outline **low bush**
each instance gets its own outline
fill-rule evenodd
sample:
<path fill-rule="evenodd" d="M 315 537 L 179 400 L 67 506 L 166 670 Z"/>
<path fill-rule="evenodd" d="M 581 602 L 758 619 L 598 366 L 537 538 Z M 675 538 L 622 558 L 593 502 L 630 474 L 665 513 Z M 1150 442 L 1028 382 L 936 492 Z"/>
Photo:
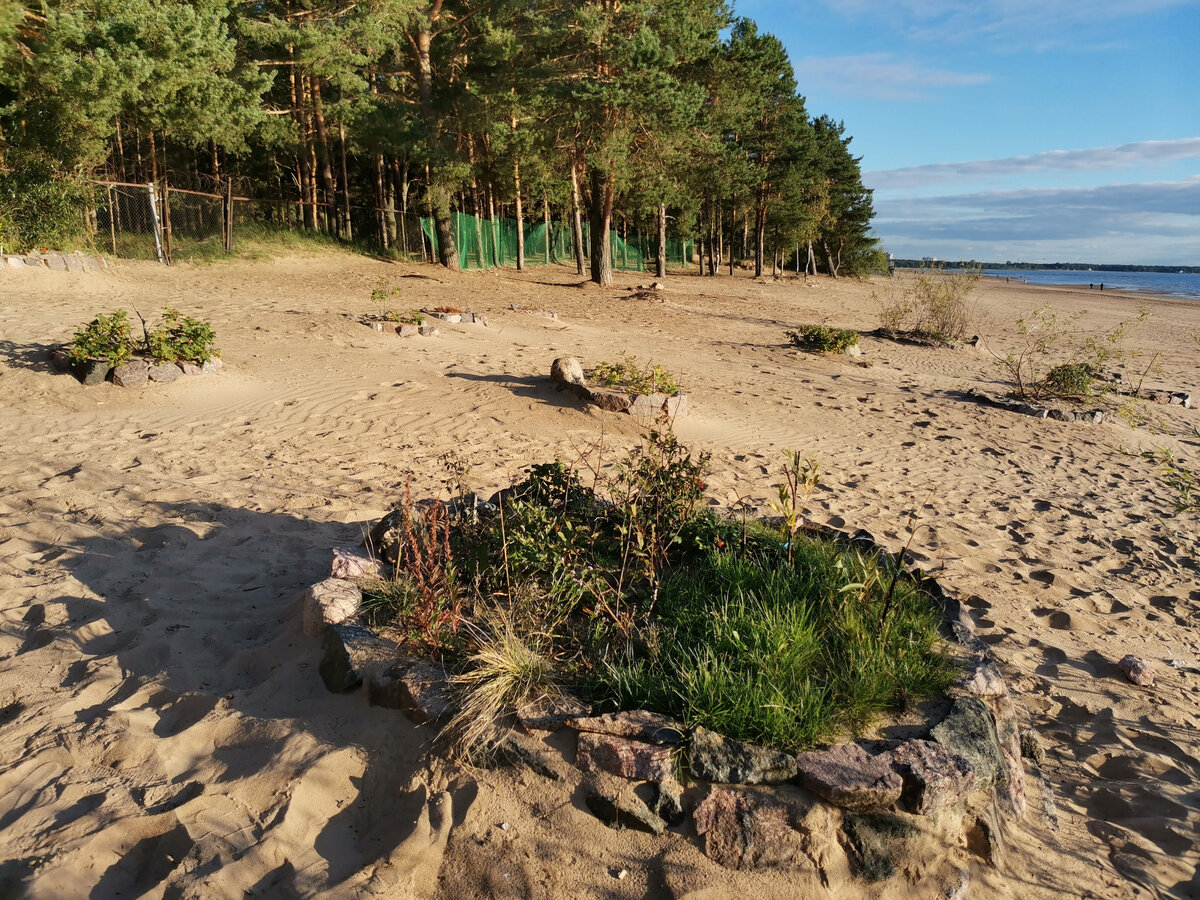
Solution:
<path fill-rule="evenodd" d="M 69 359 L 77 365 L 89 361 L 99 361 L 115 367 L 128 362 L 135 356 L 143 356 L 154 362 L 189 362 L 200 365 L 220 354 L 214 346 L 215 334 L 209 323 L 182 315 L 168 306 L 163 313 L 163 326 L 148 331 L 143 324 L 143 340 L 137 340 L 133 334 L 127 311 L 118 309 L 109 315 L 100 315 L 77 331 L 68 350 Z"/>
<path fill-rule="evenodd" d="M 174 362 L 185 361 L 201 365 L 220 353 L 214 346 L 215 334 L 209 323 L 193 318 L 181 316 L 176 310 L 168 307 L 163 312 L 163 326 L 146 333 L 145 352 L 151 359 L 161 362 Z"/>
<path fill-rule="evenodd" d="M 647 394 L 658 393 L 672 396 L 679 393 L 680 388 L 674 376 L 662 366 L 651 365 L 643 369 L 638 366 L 636 357 L 626 355 L 616 362 L 601 362 L 585 373 L 588 379 L 606 387 L 623 389 L 633 393 Z"/>
<path fill-rule="evenodd" d="M 824 325 L 807 324 L 798 326 L 796 330 L 786 332 L 792 344 L 800 349 L 811 352 L 841 353 L 858 344 L 859 336 L 857 332 L 847 329 L 839 329 Z"/>
<path fill-rule="evenodd" d="M 948 272 L 939 267 L 917 271 L 915 275 L 898 277 L 889 281 L 886 293 L 874 295 L 880 306 L 880 323 L 882 328 L 895 332 L 952 344 L 966 340 L 970 331 L 973 314 L 969 299 L 982 276 L 979 268 Z"/>
<path fill-rule="evenodd" d="M 371 301 L 381 308 L 380 316 L 383 320 L 393 322 L 398 324 L 421 325 L 425 323 L 425 315 L 415 310 L 404 312 L 387 306 L 392 298 L 402 295 L 401 288 L 396 286 L 389 287 L 385 281 L 381 280 L 370 296 Z"/>
<path fill-rule="evenodd" d="M 602 709 L 646 707 L 736 737 L 793 751 L 866 724 L 882 712 L 944 689 L 953 669 L 940 645 L 938 609 L 917 580 L 900 573 L 890 559 L 860 552 L 807 530 L 801 523 L 805 500 L 820 481 L 816 461 L 790 453 L 780 494 L 783 522 L 735 520 L 712 512 L 702 504 L 708 456 L 691 452 L 665 427 L 655 429 L 602 477 L 599 464 L 578 470 L 559 461 L 533 467 L 526 479 L 501 493 L 499 508 L 453 519 L 443 537 L 428 538 L 449 579 L 439 588 L 454 597 L 437 608 L 462 610 L 458 642 L 414 640 L 456 657 L 465 711 L 452 730 L 467 747 L 484 746 L 497 718 L 522 699 L 569 688 Z M 445 633 L 448 623 L 418 610 L 427 601 L 404 555 L 399 569 L 409 580 L 386 601 L 410 630 Z"/>
<path fill-rule="evenodd" d="M 118 310 L 107 316 L 99 315 L 89 323 L 76 331 L 68 352 L 69 358 L 77 365 L 92 361 L 99 361 L 115 367 L 124 364 L 132 358 L 135 347 L 127 312 L 123 310 Z"/>

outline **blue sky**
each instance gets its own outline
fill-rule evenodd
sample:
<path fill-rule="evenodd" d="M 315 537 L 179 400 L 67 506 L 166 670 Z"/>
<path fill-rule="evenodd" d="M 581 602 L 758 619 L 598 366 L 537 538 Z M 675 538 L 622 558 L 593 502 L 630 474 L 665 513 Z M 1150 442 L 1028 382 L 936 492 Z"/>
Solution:
<path fill-rule="evenodd" d="M 972 258 L 989 261 L 1200 264 L 1200 0 L 897 0 L 888 4 L 874 0 L 737 0 L 735 9 L 781 39 L 789 51 L 809 112 L 844 119 L 868 186 L 875 189 L 875 229 L 887 249 L 900 257 Z"/>

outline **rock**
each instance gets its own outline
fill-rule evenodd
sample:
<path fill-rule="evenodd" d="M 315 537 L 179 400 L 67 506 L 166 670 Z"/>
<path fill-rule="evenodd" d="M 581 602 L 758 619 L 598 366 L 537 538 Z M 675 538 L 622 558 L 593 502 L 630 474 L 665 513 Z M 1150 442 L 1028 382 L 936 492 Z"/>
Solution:
<path fill-rule="evenodd" d="M 682 824 L 686 815 L 683 803 L 683 786 L 673 778 L 668 778 L 658 782 L 652 783 L 652 795 L 649 805 L 653 812 L 665 821 L 671 828 Z"/>
<path fill-rule="evenodd" d="M 829 802 L 855 812 L 878 810 L 891 806 L 900 798 L 904 785 L 902 778 L 891 766 L 891 754 L 869 755 L 859 744 L 852 743 L 798 754 L 797 761 L 804 786 Z"/>
<path fill-rule="evenodd" d="M 903 861 L 908 855 L 908 846 L 920 832 L 897 814 L 876 813 L 848 815 L 843 819 L 842 830 L 845 839 L 843 843 L 857 876 L 868 883 L 874 883 L 886 880 L 896 873 L 897 863 Z"/>
<path fill-rule="evenodd" d="M 61 253 L 54 252 L 43 255 L 42 259 L 47 267 L 54 271 L 67 271 L 67 262 Z"/>
<path fill-rule="evenodd" d="M 1171 404 L 1180 405 L 1186 409 L 1190 409 L 1192 404 L 1190 395 L 1184 392 L 1175 392 L 1171 394 Z"/>
<path fill-rule="evenodd" d="M 672 419 L 688 416 L 688 399 L 686 394 L 678 394 L 667 398 L 664 409 L 667 415 Z"/>
<path fill-rule="evenodd" d="M 650 290 L 659 291 L 665 290 L 665 284 L 659 281 L 655 281 L 650 284 L 649 288 Z"/>
<path fill-rule="evenodd" d="M 17 268 L 25 268 L 25 259 L 18 256 L 6 256 L 5 261 L 10 267 Z"/>
<path fill-rule="evenodd" d="M 1118 666 L 1124 673 L 1129 681 L 1140 686 L 1147 687 L 1153 686 L 1155 682 L 1155 676 L 1143 659 L 1131 654 L 1121 658 Z"/>
<path fill-rule="evenodd" d="M 177 364 L 183 375 L 191 377 L 195 377 L 204 374 L 202 365 L 189 360 L 177 360 Z"/>
<path fill-rule="evenodd" d="M 663 412 L 667 399 L 666 395 L 658 393 L 633 395 L 632 402 L 628 410 L 629 414 L 636 417 L 655 418 Z"/>
<path fill-rule="evenodd" d="M 1004 696 L 1008 694 L 1008 689 L 1001 674 L 993 662 L 986 660 L 980 660 L 966 670 L 961 681 L 961 687 L 968 692 L 977 697 L 989 697 Z"/>
<path fill-rule="evenodd" d="M 115 385 L 122 387 L 136 387 L 144 385 L 148 382 L 150 365 L 146 360 L 135 359 L 116 367 L 112 371 L 112 380 Z"/>
<path fill-rule="evenodd" d="M 1153 391 L 1148 394 L 1148 398 L 1152 403 L 1160 405 L 1168 405 L 1171 400 L 1171 396 L 1169 393 L 1162 391 Z"/>
<path fill-rule="evenodd" d="M 689 755 L 689 768 L 694 776 L 710 781 L 738 784 L 778 783 L 789 780 L 797 775 L 797 764 L 794 757 L 778 751 L 728 738 L 698 726 L 693 734 Z"/>
<path fill-rule="evenodd" d="M 361 626 L 350 624 L 337 624 L 325 630 L 323 641 L 324 654 L 319 667 L 320 674 L 327 688 L 334 693 L 346 692 L 359 686 L 370 672 L 382 666 L 395 655 L 394 645 Z"/>
<path fill-rule="evenodd" d="M 418 325 L 418 332 L 420 336 L 431 337 L 436 337 L 440 335 L 439 329 L 430 322 L 426 322 Z"/>
<path fill-rule="evenodd" d="M 975 770 L 977 790 L 989 790 L 1004 774 L 1004 763 L 994 723 L 985 704 L 976 697 L 964 697 L 956 700 L 948 716 L 932 730 L 933 738 L 953 753 L 966 759 Z"/>
<path fill-rule="evenodd" d="M 211 374 L 215 374 L 223 368 L 223 362 L 220 357 L 214 356 L 204 362 L 201 367 L 201 373 L 206 375 Z"/>
<path fill-rule="evenodd" d="M 590 390 L 588 398 L 589 402 L 605 411 L 612 412 L 626 412 L 632 404 L 632 397 L 627 393 L 606 389 Z"/>
<path fill-rule="evenodd" d="M 94 386 L 105 382 L 112 368 L 107 362 L 98 360 L 86 360 L 82 362 L 72 364 L 72 371 L 76 378 L 85 386 Z"/>
<path fill-rule="evenodd" d="M 1075 415 L 1073 412 L 1054 408 L 1048 410 L 1047 417 L 1052 420 L 1063 422 L 1070 422 L 1075 421 Z"/>
<path fill-rule="evenodd" d="M 584 718 L 578 717 L 566 719 L 566 724 L 577 731 L 605 734 L 649 743 L 674 745 L 681 742 L 685 730 L 682 724 L 666 716 L 644 710 L 634 710 Z"/>
<path fill-rule="evenodd" d="M 568 719 L 586 717 L 592 712 L 591 705 L 565 693 L 552 696 L 544 695 L 518 707 L 516 711 L 518 720 L 526 730 L 535 730 L 554 731 L 564 726 Z"/>
<path fill-rule="evenodd" d="M 53 347 L 48 354 L 48 359 L 53 370 L 60 373 L 69 371 L 71 368 L 71 363 L 67 347 Z"/>
<path fill-rule="evenodd" d="M 1020 729 L 1017 706 L 1009 695 L 984 698 L 994 722 L 1003 765 L 1003 777 L 998 780 L 997 793 L 1004 804 L 1003 808 L 1016 819 L 1022 818 L 1027 806 L 1020 738 Z"/>
<path fill-rule="evenodd" d="M 843 354 L 853 357 L 862 357 L 862 350 L 857 344 L 853 344 L 846 347 Z"/>
<path fill-rule="evenodd" d="M 1074 413 L 1075 421 L 1091 424 L 1098 424 L 1102 423 L 1105 417 L 1105 412 L 1102 410 L 1093 410 L 1089 411 L 1078 411 Z"/>
<path fill-rule="evenodd" d="M 65 262 L 67 271 L 73 273 L 80 273 L 84 272 L 84 267 L 82 258 L 76 254 L 65 254 L 63 258 Z"/>
<path fill-rule="evenodd" d="M 308 636 L 313 637 L 320 635 L 328 626 L 340 624 L 356 615 L 362 599 L 362 594 L 359 588 L 350 582 L 337 578 L 330 578 L 311 586 L 306 591 L 303 598 L 302 624 L 304 633 Z"/>
<path fill-rule="evenodd" d="M 673 751 L 670 746 L 650 743 L 586 731 L 579 733 L 575 765 L 583 772 L 604 771 L 623 778 L 644 781 L 661 782 L 671 777 L 673 769 Z"/>
<path fill-rule="evenodd" d="M 450 677 L 440 665 L 420 660 L 406 659 L 369 672 L 366 679 L 368 700 L 372 705 L 403 710 L 415 723 L 437 725 L 451 718 L 457 709 Z"/>
<path fill-rule="evenodd" d="M 148 372 L 149 380 L 158 383 L 170 383 L 181 377 L 182 372 L 178 366 L 173 362 L 165 362 L 157 364 L 150 364 Z"/>
<path fill-rule="evenodd" d="M 900 773 L 904 784 L 901 801 L 908 810 L 917 814 L 926 815 L 964 799 L 975 788 L 975 773 L 969 762 L 937 743 L 926 740 L 909 740 L 892 751 L 892 765 Z"/>
<path fill-rule="evenodd" d="M 998 870 L 1002 867 L 1004 859 L 1004 845 L 1001 831 L 991 817 L 994 813 L 985 812 L 976 818 L 965 834 L 967 849 L 989 865 Z"/>
<path fill-rule="evenodd" d="M 415 324 L 400 324 L 396 326 L 396 333 L 401 337 L 407 337 L 418 336 L 421 332 L 421 327 Z"/>
<path fill-rule="evenodd" d="M 81 261 L 84 272 L 98 272 L 102 270 L 101 261 L 98 257 L 90 256 L 82 256 Z"/>
<path fill-rule="evenodd" d="M 585 777 L 583 784 L 585 803 L 595 816 L 612 828 L 629 828 L 660 835 L 666 828 L 666 823 L 648 808 L 644 801 L 634 792 L 632 783 L 599 773 L 594 773 Z"/>
<path fill-rule="evenodd" d="M 788 806 L 768 791 L 741 790 L 713 785 L 707 795 L 693 812 L 693 821 L 698 835 L 704 838 L 704 852 L 707 857 L 728 869 L 750 869 L 788 866 L 798 863 L 798 837 L 791 826 Z"/>
<path fill-rule="evenodd" d="M 548 779 L 557 781 L 563 779 L 561 759 L 549 751 L 537 741 L 529 737 L 507 729 L 504 734 L 491 747 L 493 757 L 496 761 L 509 766 L 523 766 Z"/>
<path fill-rule="evenodd" d="M 560 385 L 572 384 L 585 385 L 585 378 L 581 362 L 575 357 L 560 357 L 553 361 L 550 372 L 551 382 Z"/>
<path fill-rule="evenodd" d="M 358 547 L 338 547 L 331 550 L 331 557 L 330 578 L 337 579 L 352 579 L 367 576 L 381 576 L 385 573 L 383 563 Z"/>

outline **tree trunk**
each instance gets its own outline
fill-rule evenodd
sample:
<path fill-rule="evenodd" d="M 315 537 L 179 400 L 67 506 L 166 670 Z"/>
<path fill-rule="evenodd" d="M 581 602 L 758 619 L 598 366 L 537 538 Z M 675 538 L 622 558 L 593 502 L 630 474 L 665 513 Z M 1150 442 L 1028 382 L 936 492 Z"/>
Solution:
<path fill-rule="evenodd" d="M 517 225 L 516 266 L 519 272 L 525 268 L 525 255 L 523 225 L 523 210 L 519 160 L 515 159 L 513 166 L 515 198 L 515 213 Z M 515 131 L 515 119 L 513 127 Z"/>
<path fill-rule="evenodd" d="M 591 263 L 590 268 L 591 280 L 598 285 L 607 287 L 613 285 L 613 275 L 610 238 L 615 189 L 613 173 L 603 171 L 597 167 L 593 167 L 590 173 L 591 193 L 589 206 L 591 241 Z"/>
<path fill-rule="evenodd" d="M 551 217 L 548 196 L 544 190 L 543 198 L 544 238 L 544 263 L 548 266 L 551 262 Z"/>
<path fill-rule="evenodd" d="M 309 75 L 309 88 L 312 100 L 314 122 L 316 130 L 321 178 L 325 193 L 324 200 L 327 218 L 332 213 L 335 221 L 334 232 L 340 231 L 337 226 L 336 190 L 334 179 L 326 125 L 323 110 L 319 78 Z"/>
<path fill-rule="evenodd" d="M 755 277 L 760 279 L 763 275 L 763 269 L 765 249 L 766 205 L 760 200 L 756 209 L 755 224 Z"/>
<path fill-rule="evenodd" d="M 658 239 L 656 273 L 657 278 L 661 280 L 666 278 L 667 270 L 667 219 L 665 203 L 660 202 L 658 206 L 657 222 L 658 226 Z"/>
<path fill-rule="evenodd" d="M 433 27 L 440 15 L 441 1 L 436 0 L 426 18 L 421 19 L 415 40 L 418 68 L 418 84 L 421 113 L 427 128 L 427 145 L 434 159 L 438 156 L 440 149 L 437 118 L 433 103 L 432 65 L 430 51 Z M 430 209 L 437 237 L 437 251 L 439 263 L 448 269 L 459 270 L 458 255 L 451 220 L 451 190 L 442 182 L 432 164 L 427 169 L 429 176 L 427 191 L 430 201 Z"/>
<path fill-rule="evenodd" d="M 386 172 L 383 154 L 375 153 L 374 160 L 376 220 L 380 245 L 385 252 L 390 246 L 389 233 L 387 219 L 387 210 L 389 203 L 389 191 L 385 185 L 386 177 Z M 391 216 L 394 228 L 394 210 Z"/>
<path fill-rule="evenodd" d="M 578 167 L 576 161 L 572 160 L 571 168 L 572 200 L 573 213 L 572 218 L 572 237 L 577 270 L 577 274 L 581 276 L 585 273 L 585 257 L 581 216 L 580 192 L 578 174 Z"/>
<path fill-rule="evenodd" d="M 341 165 L 341 181 L 343 204 L 343 240 L 353 241 L 353 226 L 351 221 L 350 190 L 348 171 L 346 141 L 346 132 L 344 122 L 339 121 L 339 134 Z"/>
<path fill-rule="evenodd" d="M 830 251 L 827 241 L 822 241 L 822 245 L 827 259 L 827 264 L 830 276 L 835 279 L 838 278 L 838 268 L 833 255 Z"/>

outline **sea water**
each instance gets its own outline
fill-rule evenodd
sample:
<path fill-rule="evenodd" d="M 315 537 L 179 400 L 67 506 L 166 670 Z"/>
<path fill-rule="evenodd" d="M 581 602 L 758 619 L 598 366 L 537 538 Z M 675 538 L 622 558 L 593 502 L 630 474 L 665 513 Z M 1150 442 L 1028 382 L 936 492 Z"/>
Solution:
<path fill-rule="evenodd" d="M 985 276 L 1040 285 L 1063 285 L 1087 288 L 1090 283 L 1097 291 L 1102 283 L 1105 291 L 1110 290 L 1147 293 L 1196 300 L 1200 300 L 1200 273 L 1126 272 L 1099 270 L 985 270 L 981 273 Z"/>

